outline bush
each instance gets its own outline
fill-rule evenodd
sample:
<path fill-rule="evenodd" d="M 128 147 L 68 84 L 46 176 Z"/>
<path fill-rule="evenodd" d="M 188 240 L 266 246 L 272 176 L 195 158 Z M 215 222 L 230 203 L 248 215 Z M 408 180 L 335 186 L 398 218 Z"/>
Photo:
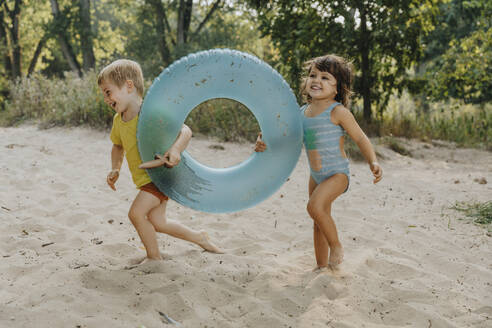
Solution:
<path fill-rule="evenodd" d="M 2 113 L 4 125 L 14 125 L 27 120 L 35 120 L 41 123 L 41 127 L 47 127 L 65 125 L 87 125 L 98 128 L 107 128 L 112 124 L 113 111 L 103 102 L 103 97 L 98 88 L 96 74 L 88 71 L 82 79 L 72 74 L 66 74 L 65 79 L 49 79 L 41 75 L 36 75 L 19 79 L 10 86 L 10 98 L 6 103 L 6 112 Z"/>
<path fill-rule="evenodd" d="M 260 130 L 259 125 L 254 116 L 245 106 L 238 102 L 228 99 L 212 99 L 201 104 L 194 109 L 187 118 L 185 122 L 191 128 L 194 133 L 198 133 L 216 137 L 223 141 L 246 141 L 254 142 Z"/>
<path fill-rule="evenodd" d="M 461 101 L 452 99 L 446 102 L 419 104 L 423 101 L 413 97 L 405 92 L 400 96 L 391 98 L 386 110 L 369 124 L 363 122 L 360 104 L 354 103 L 353 110 L 356 118 L 362 128 L 368 135 L 419 138 L 423 140 L 438 139 L 456 142 L 459 146 L 472 146 L 492 150 L 492 103 L 481 106 L 465 104 Z M 9 99 L 5 102 L 5 110 L 0 111 L 0 124 L 5 125 L 14 125 L 27 120 L 36 120 L 44 127 L 60 125 L 86 125 L 98 128 L 110 128 L 112 121 L 113 112 L 105 103 L 97 85 L 97 76 L 95 72 L 87 72 L 82 79 L 68 73 L 64 79 L 49 79 L 41 75 L 20 79 L 10 85 Z M 253 143 L 260 129 L 258 124 L 252 113 L 240 103 L 227 99 L 214 99 L 201 104 L 190 113 L 185 123 L 189 125 L 195 133 L 218 137 L 221 141 L 236 141 L 247 140 Z M 356 145 L 348 143 L 346 148 L 352 157 L 358 156 Z M 401 151 L 397 144 L 391 143 L 392 147 Z M 147 87 L 151 84 L 149 80 L 144 82 Z"/>
<path fill-rule="evenodd" d="M 364 131 L 369 135 L 402 137 L 411 138 L 418 138 L 424 141 L 428 141 L 432 139 L 437 139 L 455 142 L 460 146 L 475 147 L 492 150 L 492 104 L 477 105 L 465 104 L 462 100 L 450 99 L 445 102 L 426 103 L 412 97 L 405 91 L 400 97 L 395 96 L 391 97 L 386 111 L 370 124 L 365 124 L 362 120 L 362 113 L 356 103 L 354 107 L 355 115 Z"/>

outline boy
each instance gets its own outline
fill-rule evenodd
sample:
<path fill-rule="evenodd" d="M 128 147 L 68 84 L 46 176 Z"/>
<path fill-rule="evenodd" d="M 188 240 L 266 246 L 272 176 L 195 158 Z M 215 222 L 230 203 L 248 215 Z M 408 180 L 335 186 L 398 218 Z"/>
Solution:
<path fill-rule="evenodd" d="M 147 259 L 152 260 L 158 260 L 162 259 L 158 246 L 156 232 L 165 233 L 178 238 L 192 242 L 211 252 L 220 253 L 219 249 L 209 241 L 207 233 L 203 231 L 194 231 L 176 222 L 166 220 L 165 214 L 168 197 L 158 190 L 144 169 L 139 167 L 142 163 L 138 150 L 136 136 L 137 124 L 143 96 L 143 75 L 139 64 L 133 61 L 123 59 L 114 62 L 102 69 L 98 77 L 98 84 L 104 96 L 104 100 L 115 112 L 110 138 L 113 143 L 111 154 L 112 169 L 107 177 L 107 184 L 114 190 L 125 153 L 133 181 L 139 191 L 130 208 L 128 215 L 146 249 Z M 159 160 L 143 164 L 147 168 L 162 165 L 170 168 L 177 165 L 180 161 L 180 155 L 189 143 L 192 133 L 188 126 L 183 125 L 180 133 L 171 147 L 163 156 L 159 156 Z"/>

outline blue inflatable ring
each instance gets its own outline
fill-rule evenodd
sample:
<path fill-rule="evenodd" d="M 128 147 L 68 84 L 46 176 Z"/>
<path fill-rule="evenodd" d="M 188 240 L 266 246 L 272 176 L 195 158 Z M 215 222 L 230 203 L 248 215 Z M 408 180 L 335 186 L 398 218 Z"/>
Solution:
<path fill-rule="evenodd" d="M 221 213 L 237 211 L 251 207 L 270 196 L 285 182 L 297 163 L 302 148 L 302 130 L 299 107 L 290 87 L 274 69 L 254 56 L 238 51 L 226 49 L 214 49 L 189 55 L 175 62 L 167 68 L 155 79 L 144 100 L 137 128 L 137 138 L 139 151 L 143 162 L 154 160 L 155 154 L 163 154 L 174 142 L 187 116 L 196 106 L 208 100 L 218 98 L 228 98 L 239 102 L 246 106 L 255 116 L 263 133 L 263 139 L 267 145 L 267 150 L 262 153 L 253 153 L 250 157 L 238 165 L 222 169 L 208 167 L 195 160 L 184 150 L 181 161 L 175 168 L 158 167 L 147 170 L 153 182 L 161 191 L 180 204 L 203 212 Z"/>

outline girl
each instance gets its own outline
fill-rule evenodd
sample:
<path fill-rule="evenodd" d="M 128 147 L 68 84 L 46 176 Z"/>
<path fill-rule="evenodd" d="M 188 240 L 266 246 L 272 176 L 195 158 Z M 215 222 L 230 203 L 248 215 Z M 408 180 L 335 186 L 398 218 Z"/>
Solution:
<path fill-rule="evenodd" d="M 332 203 L 336 198 L 347 190 L 349 185 L 349 163 L 344 150 L 344 130 L 351 137 L 358 146 L 366 160 L 374 176 L 374 184 L 382 180 L 382 168 L 376 160 L 376 156 L 370 141 L 361 129 L 349 110 L 352 78 L 352 65 L 342 58 L 334 55 L 327 55 L 313 59 L 306 62 L 306 70 L 307 76 L 303 78 L 301 91 L 306 103 L 301 109 L 304 135 L 303 139 L 310 167 L 308 212 L 314 222 L 314 229 L 313 234 L 315 255 L 318 268 L 330 267 L 334 268 L 343 261 L 343 250 L 331 212 Z M 263 151 L 267 148 L 259 135 L 256 145 L 255 151 Z"/>

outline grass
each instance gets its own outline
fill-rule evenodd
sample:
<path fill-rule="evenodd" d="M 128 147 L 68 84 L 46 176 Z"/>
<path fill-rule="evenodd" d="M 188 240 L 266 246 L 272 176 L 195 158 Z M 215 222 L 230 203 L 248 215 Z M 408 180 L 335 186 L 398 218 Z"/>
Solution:
<path fill-rule="evenodd" d="M 82 79 L 68 73 L 64 79 L 48 79 L 41 75 L 36 75 L 30 78 L 23 78 L 12 84 L 10 90 L 10 98 L 5 103 L 5 110 L 0 109 L 0 126 L 14 126 L 26 121 L 37 121 L 40 128 L 47 128 L 55 126 L 69 126 L 86 125 L 97 128 L 107 129 L 111 127 L 114 112 L 105 104 L 97 83 L 97 75 L 93 72 L 87 72 Z M 201 104 L 194 109 L 187 118 L 185 123 L 190 126 L 194 133 L 217 137 L 223 141 L 255 141 L 259 131 L 259 126 L 253 114 L 244 106 L 238 102 L 227 99 L 212 99 Z M 146 87 L 150 86 L 150 82 L 146 81 Z"/>
<path fill-rule="evenodd" d="M 72 74 L 67 74 L 64 79 L 49 79 L 41 75 L 35 75 L 29 78 L 21 78 L 11 85 L 9 98 L 5 103 L 6 109 L 0 113 L 0 124 L 9 126 L 17 125 L 25 121 L 33 120 L 39 122 L 41 128 L 47 128 L 55 126 L 69 126 L 86 125 L 97 128 L 109 128 L 112 122 L 113 112 L 105 103 L 97 85 L 97 80 L 95 72 L 88 72 L 82 79 Z"/>
<path fill-rule="evenodd" d="M 202 103 L 191 111 L 185 122 L 191 128 L 194 133 L 217 137 L 221 141 L 239 142 L 243 141 L 254 142 L 260 130 L 259 124 L 254 116 L 247 107 L 236 101 L 223 98 L 212 99 Z"/>
<path fill-rule="evenodd" d="M 394 151 L 406 156 L 412 155 L 401 141 L 394 137 L 415 138 L 423 141 L 440 140 L 455 142 L 457 146 L 485 149 L 492 151 L 492 103 L 480 106 L 465 104 L 458 100 L 436 103 L 425 103 L 419 98 L 405 93 L 391 98 L 385 111 L 381 114 L 374 113 L 374 119 L 369 124 L 363 121 L 360 100 L 354 103 L 352 110 L 363 130 L 369 135 L 383 137 L 382 142 Z M 16 125 L 28 120 L 38 122 L 41 128 L 63 125 L 84 125 L 108 130 L 111 125 L 113 112 L 104 102 L 97 85 L 96 72 L 87 72 L 82 79 L 68 73 L 63 79 L 49 79 L 41 75 L 35 75 L 29 78 L 24 77 L 9 85 L 9 97 L 0 105 L 0 125 L 5 126 Z M 252 113 L 241 104 L 227 99 L 214 99 L 201 104 L 190 113 L 185 123 L 189 125 L 195 133 L 216 137 L 223 141 L 245 141 L 254 142 L 259 131 L 258 123 Z M 347 138 L 346 151 L 353 160 L 363 159 L 356 145 Z M 150 85 L 152 81 L 146 81 L 146 87 Z"/>
<path fill-rule="evenodd" d="M 460 147 L 472 147 L 492 151 L 492 103 L 480 105 L 465 104 L 462 100 L 451 99 L 441 102 L 427 103 L 418 97 L 413 96 L 404 91 L 401 95 L 392 96 L 385 111 L 381 114 L 373 113 L 374 119 L 370 124 L 363 121 L 361 103 L 356 101 L 352 109 L 358 122 L 366 133 L 373 136 L 390 136 L 420 139 L 427 142 L 431 140 L 442 140 L 454 142 Z M 397 151 L 399 145 L 391 145 Z"/>
<path fill-rule="evenodd" d="M 390 136 L 387 136 L 382 138 L 381 143 L 385 145 L 390 149 L 404 156 L 408 156 L 411 157 L 413 156 L 410 150 L 407 149 L 403 144 L 403 143 L 394 137 Z"/>
<path fill-rule="evenodd" d="M 468 217 L 472 218 L 475 223 L 482 225 L 488 225 L 492 224 L 492 201 L 487 201 L 482 203 L 478 202 L 469 203 L 463 202 L 456 202 L 454 206 L 450 208 L 463 213 Z"/>

